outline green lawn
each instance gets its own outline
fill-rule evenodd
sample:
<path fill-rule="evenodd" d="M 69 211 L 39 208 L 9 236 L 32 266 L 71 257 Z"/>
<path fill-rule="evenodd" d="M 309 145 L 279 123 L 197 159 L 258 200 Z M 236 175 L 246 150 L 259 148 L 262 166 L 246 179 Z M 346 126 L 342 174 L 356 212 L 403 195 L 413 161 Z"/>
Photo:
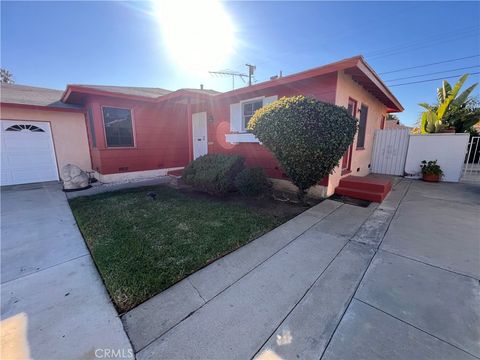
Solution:
<path fill-rule="evenodd" d="M 288 212 L 268 211 L 269 208 L 275 209 L 275 205 L 264 205 L 271 200 L 263 200 L 261 207 L 253 206 L 248 202 L 219 200 L 206 196 L 179 191 L 168 187 L 158 186 L 102 194 L 94 196 L 77 198 L 70 201 L 71 207 L 109 292 L 119 311 L 124 312 L 162 291 L 189 274 L 221 256 L 243 245 L 278 225 L 299 212 L 298 210 Z M 155 191 L 158 199 L 152 200 L 146 194 L 150 191 Z"/>

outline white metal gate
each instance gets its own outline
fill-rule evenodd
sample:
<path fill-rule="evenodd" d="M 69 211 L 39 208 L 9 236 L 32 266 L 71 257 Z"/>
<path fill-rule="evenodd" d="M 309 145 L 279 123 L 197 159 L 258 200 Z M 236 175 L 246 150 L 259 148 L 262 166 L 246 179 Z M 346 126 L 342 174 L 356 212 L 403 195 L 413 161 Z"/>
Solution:
<path fill-rule="evenodd" d="M 462 180 L 469 181 L 480 181 L 480 136 L 471 136 L 468 146 L 467 151 L 465 158 L 463 172 L 462 176 Z"/>
<path fill-rule="evenodd" d="M 380 174 L 397 175 L 403 176 L 409 141 L 409 129 L 390 129 L 386 130 L 375 130 L 373 153 L 372 156 L 372 172 Z"/>

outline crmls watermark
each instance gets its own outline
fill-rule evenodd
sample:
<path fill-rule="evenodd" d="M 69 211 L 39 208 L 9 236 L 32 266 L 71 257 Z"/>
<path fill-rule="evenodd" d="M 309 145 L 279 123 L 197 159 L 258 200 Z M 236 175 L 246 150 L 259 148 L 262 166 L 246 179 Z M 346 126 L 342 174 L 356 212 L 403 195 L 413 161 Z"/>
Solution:
<path fill-rule="evenodd" d="M 117 349 L 105 348 L 95 349 L 95 357 L 98 359 L 133 359 L 133 350 L 131 349 Z"/>

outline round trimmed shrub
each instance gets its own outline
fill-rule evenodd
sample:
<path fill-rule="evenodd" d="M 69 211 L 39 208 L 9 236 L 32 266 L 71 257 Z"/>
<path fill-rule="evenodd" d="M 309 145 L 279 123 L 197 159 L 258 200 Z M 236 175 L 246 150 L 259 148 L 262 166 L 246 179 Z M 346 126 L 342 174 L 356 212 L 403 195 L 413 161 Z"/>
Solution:
<path fill-rule="evenodd" d="M 258 196 L 267 192 L 271 186 L 270 182 L 267 178 L 262 168 L 246 168 L 238 174 L 235 180 L 235 185 L 242 195 L 249 196 Z"/>
<path fill-rule="evenodd" d="M 214 195 L 222 196 L 235 189 L 234 183 L 236 176 L 244 169 L 244 158 L 236 155 L 216 154 L 208 154 L 198 158 L 186 166 L 183 172 L 182 178 L 186 184 L 190 185 L 196 189 Z"/>
<path fill-rule="evenodd" d="M 345 108 L 330 104 L 321 102 L 313 98 L 300 96 L 284 97 L 256 111 L 248 124 L 248 128 L 276 157 L 284 171 L 300 190 L 299 195 L 302 199 L 306 191 L 330 173 L 336 167 L 350 144 L 352 144 L 357 127 L 357 120 L 350 115 Z"/>

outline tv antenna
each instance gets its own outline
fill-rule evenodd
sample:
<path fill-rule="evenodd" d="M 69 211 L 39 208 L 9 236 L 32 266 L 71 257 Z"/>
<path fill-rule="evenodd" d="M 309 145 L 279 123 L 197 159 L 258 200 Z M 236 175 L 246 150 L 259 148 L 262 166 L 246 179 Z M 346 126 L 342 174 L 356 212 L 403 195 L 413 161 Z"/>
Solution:
<path fill-rule="evenodd" d="M 232 78 L 232 89 L 235 89 L 235 78 L 237 77 L 241 79 L 243 83 L 245 83 L 245 79 L 248 78 L 248 85 L 251 86 L 252 84 L 252 80 L 254 80 L 254 73 L 256 69 L 256 66 L 248 64 L 244 64 L 248 67 L 248 74 L 242 73 L 238 71 L 230 70 L 213 71 L 209 71 L 210 74 L 214 76 L 220 77 L 231 76 Z"/>
<path fill-rule="evenodd" d="M 245 79 L 249 77 L 249 75 L 236 71 L 230 70 L 226 69 L 228 70 L 214 71 L 209 71 L 210 74 L 216 77 L 230 77 L 231 75 L 232 81 L 232 89 L 235 89 L 235 78 L 240 78 L 245 84 Z"/>

